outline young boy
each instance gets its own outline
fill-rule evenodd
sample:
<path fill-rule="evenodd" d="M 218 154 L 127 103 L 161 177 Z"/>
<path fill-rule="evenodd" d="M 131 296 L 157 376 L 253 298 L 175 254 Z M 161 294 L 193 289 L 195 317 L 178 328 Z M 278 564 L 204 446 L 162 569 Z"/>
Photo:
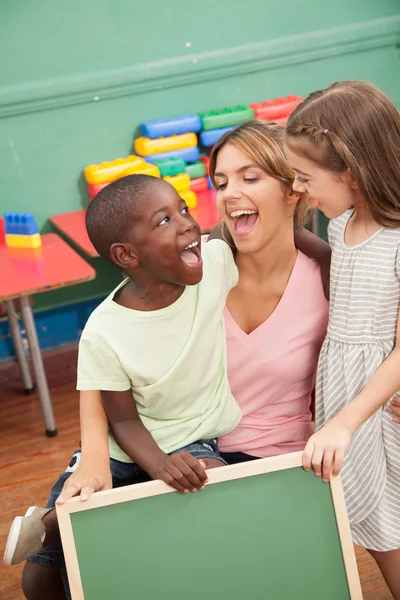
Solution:
<path fill-rule="evenodd" d="M 103 189 L 89 205 L 86 221 L 90 239 L 100 255 L 118 267 L 127 277 L 90 316 L 80 340 L 78 367 L 78 390 L 101 390 L 110 428 L 109 445 L 114 487 L 157 478 L 162 479 L 182 492 L 202 488 L 207 477 L 204 469 L 225 464 L 219 454 L 216 437 L 234 429 L 242 415 L 229 389 L 226 367 L 226 349 L 223 311 L 227 295 L 239 277 L 230 247 L 219 239 L 206 244 L 201 255 L 201 232 L 185 204 L 173 187 L 163 180 L 143 175 L 131 175 L 115 182 Z M 5 555 L 7 564 L 20 562 L 31 553 L 41 551 L 30 558 L 24 589 L 28 599 L 39 597 L 34 581 L 42 566 L 62 566 L 62 552 L 59 544 L 41 550 L 43 541 L 52 543 L 52 536 L 47 534 L 56 519 L 55 513 L 31 507 L 25 517 L 16 518 L 10 532 Z M 53 488 L 48 507 L 53 507 L 64 483 L 71 472 L 70 467 Z M 54 600 L 58 597 L 53 587 L 51 596 Z M 79 452 L 73 460 L 79 460 Z"/>

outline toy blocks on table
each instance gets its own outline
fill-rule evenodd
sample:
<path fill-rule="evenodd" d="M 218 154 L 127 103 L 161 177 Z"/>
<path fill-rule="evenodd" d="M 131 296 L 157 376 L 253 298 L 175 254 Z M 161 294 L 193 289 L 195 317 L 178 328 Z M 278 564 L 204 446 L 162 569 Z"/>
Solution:
<path fill-rule="evenodd" d="M 155 163 L 159 169 L 161 177 L 172 176 L 180 174 L 180 173 L 184 173 L 186 168 L 186 164 L 184 160 L 177 158 L 171 158 L 166 160 L 157 160 Z"/>
<path fill-rule="evenodd" d="M 163 179 L 169 183 L 179 192 L 187 190 L 191 189 L 190 188 L 190 178 L 188 174 L 187 173 L 183 173 L 175 176 L 167 176 L 163 178 Z"/>
<path fill-rule="evenodd" d="M 209 156 L 202 156 L 199 160 L 205 165 L 206 171 L 206 175 L 209 175 L 209 162 L 210 160 Z"/>
<path fill-rule="evenodd" d="M 9 212 L 4 214 L 4 228 L 6 245 L 10 247 L 27 248 L 37 248 L 41 247 L 41 237 L 38 231 L 38 227 L 36 221 L 31 213 L 13 213 Z"/>
<path fill-rule="evenodd" d="M 236 127 L 225 127 L 227 128 L 215 129 L 206 131 L 202 131 L 200 135 L 200 142 L 203 146 L 208 147 L 212 147 L 225 133 L 234 129 Z"/>
<path fill-rule="evenodd" d="M 186 173 L 189 175 L 190 179 L 195 179 L 200 178 L 206 175 L 206 167 L 204 163 L 201 160 L 192 164 L 186 165 Z"/>
<path fill-rule="evenodd" d="M 186 133 L 179 135 L 175 135 L 168 137 L 163 137 L 155 139 L 151 139 L 146 137 L 140 137 L 135 140 L 134 143 L 135 152 L 144 157 L 151 155 L 188 148 L 191 148 L 197 145 L 197 137 L 195 133 Z"/>
<path fill-rule="evenodd" d="M 201 130 L 201 125 L 202 125 L 200 116 L 196 114 L 190 114 L 192 115 L 187 115 L 151 121 L 147 121 L 141 124 L 141 130 L 142 136 L 153 139 L 192 132 L 197 132 Z"/>
<path fill-rule="evenodd" d="M 87 188 L 89 197 L 89 200 L 91 200 L 104 188 L 112 182 L 106 182 L 108 183 L 98 184 L 87 184 Z"/>
<path fill-rule="evenodd" d="M 4 220 L 1 216 L 0 218 L 0 246 L 6 245 L 5 244 L 5 235 L 4 224 Z"/>
<path fill-rule="evenodd" d="M 202 121 L 203 130 L 208 130 L 225 128 L 239 125 L 253 118 L 254 118 L 254 111 L 250 106 L 243 105 L 200 113 Z"/>
<path fill-rule="evenodd" d="M 97 164 L 88 165 L 84 170 L 85 179 L 88 184 L 97 185 L 105 183 L 109 183 L 118 179 L 123 176 L 124 171 L 127 169 L 142 165 L 145 162 L 143 158 L 133 155 L 123 158 L 118 158 L 112 161 L 108 161 Z"/>
<path fill-rule="evenodd" d="M 196 146 L 191 148 L 186 148 L 179 150 L 170 151 L 146 156 L 146 161 L 149 163 L 154 163 L 160 160 L 166 160 L 172 158 L 179 158 L 183 160 L 187 163 L 194 163 L 199 160 L 200 154 L 200 149 Z"/>
<path fill-rule="evenodd" d="M 41 247 L 42 243 L 41 241 L 41 237 L 39 233 L 31 235 L 10 234 L 6 234 L 5 238 L 7 247 L 11 247 L 22 248 L 30 248 L 32 249 Z"/>
<path fill-rule="evenodd" d="M 196 194 L 200 192 L 205 191 L 209 189 L 208 182 L 206 177 L 201 177 L 199 178 L 191 179 L 190 182 L 190 189 L 196 193 Z"/>
<path fill-rule="evenodd" d="M 196 193 L 189 189 L 190 190 L 184 190 L 179 192 L 180 197 L 185 201 L 188 208 L 195 208 L 197 205 L 197 197 Z"/>
<path fill-rule="evenodd" d="M 282 119 L 287 118 L 294 109 L 302 102 L 304 98 L 294 95 L 290 95 L 284 98 L 277 98 L 273 100 L 268 100 L 258 103 L 251 103 L 250 106 L 254 111 L 256 118 L 266 120 L 277 122 L 277 119 Z"/>

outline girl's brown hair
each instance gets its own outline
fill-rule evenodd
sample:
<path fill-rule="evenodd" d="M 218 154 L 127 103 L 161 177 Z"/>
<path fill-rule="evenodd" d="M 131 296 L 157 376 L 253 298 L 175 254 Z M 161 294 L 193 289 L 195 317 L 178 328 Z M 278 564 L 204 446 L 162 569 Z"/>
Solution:
<path fill-rule="evenodd" d="M 341 173 L 349 168 L 374 219 L 380 224 L 389 228 L 400 227 L 400 115 L 396 107 L 383 92 L 371 84 L 360 81 L 341 81 L 333 84 L 326 89 L 312 93 L 290 115 L 286 128 L 285 141 L 292 150 L 310 159 L 320 166 L 336 173 Z"/>
<path fill-rule="evenodd" d="M 284 155 L 283 148 L 283 142 L 284 128 L 280 125 L 254 119 L 243 124 L 235 129 L 225 133 L 213 147 L 210 157 L 209 168 L 211 179 L 215 185 L 214 176 L 218 154 L 222 147 L 229 143 L 237 147 L 250 156 L 255 163 L 267 174 L 280 181 L 285 188 L 291 188 L 295 175 Z M 303 225 L 308 205 L 308 199 L 304 196 L 296 205 L 294 216 L 295 226 Z"/>

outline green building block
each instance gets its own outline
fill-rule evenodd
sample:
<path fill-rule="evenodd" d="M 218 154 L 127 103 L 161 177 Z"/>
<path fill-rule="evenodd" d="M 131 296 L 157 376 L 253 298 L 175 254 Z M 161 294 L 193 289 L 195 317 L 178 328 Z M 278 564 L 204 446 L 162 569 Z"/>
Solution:
<path fill-rule="evenodd" d="M 240 105 L 234 107 L 200 113 L 199 114 L 202 120 L 203 130 L 208 130 L 224 128 L 239 125 L 255 117 L 253 109 L 245 105 Z"/>
<path fill-rule="evenodd" d="M 185 160 L 178 158 L 171 158 L 166 160 L 161 160 L 155 161 L 156 166 L 159 168 L 161 177 L 170 176 L 174 176 L 178 174 L 185 173 L 186 165 Z"/>
<path fill-rule="evenodd" d="M 206 168 L 203 162 L 199 161 L 192 164 L 188 164 L 186 167 L 186 173 L 189 175 L 190 179 L 194 179 L 202 177 L 206 175 Z"/>

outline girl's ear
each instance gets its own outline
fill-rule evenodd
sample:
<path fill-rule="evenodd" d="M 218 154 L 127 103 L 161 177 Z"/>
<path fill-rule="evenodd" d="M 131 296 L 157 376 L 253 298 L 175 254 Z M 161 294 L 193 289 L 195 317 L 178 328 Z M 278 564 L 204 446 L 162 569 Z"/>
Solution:
<path fill-rule="evenodd" d="M 351 187 L 351 189 L 358 190 L 358 185 L 355 179 L 354 178 L 350 168 L 347 168 L 342 174 L 341 179 Z"/>

